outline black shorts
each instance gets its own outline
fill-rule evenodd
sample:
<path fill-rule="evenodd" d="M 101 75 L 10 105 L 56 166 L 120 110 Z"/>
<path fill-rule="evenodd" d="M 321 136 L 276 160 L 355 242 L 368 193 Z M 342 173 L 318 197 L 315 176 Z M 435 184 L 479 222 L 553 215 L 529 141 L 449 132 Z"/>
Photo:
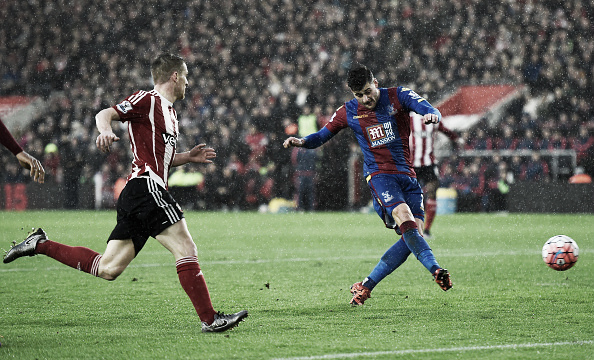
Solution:
<path fill-rule="evenodd" d="M 439 181 L 438 174 L 439 174 L 437 165 L 430 165 L 432 166 L 427 166 L 415 167 L 414 170 L 417 176 L 419 183 L 423 186 L 428 183 L 436 181 Z"/>
<path fill-rule="evenodd" d="M 155 237 L 168 227 L 181 220 L 184 216 L 180 206 L 167 191 L 150 178 L 141 176 L 133 179 L 128 182 L 122 191 L 117 203 L 117 223 L 108 240 L 119 240 L 132 239 L 136 254 L 138 254 L 143 247 L 150 236 Z"/>

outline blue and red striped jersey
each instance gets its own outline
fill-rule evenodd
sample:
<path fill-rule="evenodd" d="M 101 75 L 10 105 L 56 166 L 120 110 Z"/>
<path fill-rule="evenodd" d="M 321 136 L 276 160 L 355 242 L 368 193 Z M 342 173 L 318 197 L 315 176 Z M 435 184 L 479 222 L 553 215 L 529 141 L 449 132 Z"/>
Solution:
<path fill-rule="evenodd" d="M 416 177 L 411 161 L 409 142 L 409 138 L 411 131 L 410 110 L 422 115 L 433 113 L 439 115 L 441 121 L 441 113 L 426 100 L 410 89 L 403 87 L 392 88 L 380 88 L 380 96 L 376 106 L 373 110 L 368 109 L 355 99 L 348 101 L 335 112 L 328 124 L 311 139 L 318 138 L 325 142 L 346 127 L 350 127 L 353 131 L 362 151 L 364 159 L 364 177 L 380 173 L 403 174 Z M 309 135 L 305 140 L 307 145 Z"/>

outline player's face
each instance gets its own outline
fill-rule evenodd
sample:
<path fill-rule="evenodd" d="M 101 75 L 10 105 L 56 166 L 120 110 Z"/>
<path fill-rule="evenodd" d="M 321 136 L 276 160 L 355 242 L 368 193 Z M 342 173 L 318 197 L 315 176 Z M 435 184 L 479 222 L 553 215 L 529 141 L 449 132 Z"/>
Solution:
<path fill-rule="evenodd" d="M 188 77 L 188 71 L 187 66 L 184 62 L 181 72 L 178 72 L 178 81 L 176 85 L 175 92 L 176 97 L 180 100 L 185 98 L 185 94 L 186 88 L 188 84 L 187 75 Z"/>
<path fill-rule="evenodd" d="M 375 108 L 379 99 L 380 93 L 378 87 L 378 81 L 374 78 L 372 82 L 366 84 L 361 90 L 352 92 L 359 103 L 364 105 L 367 108 L 371 110 Z"/>

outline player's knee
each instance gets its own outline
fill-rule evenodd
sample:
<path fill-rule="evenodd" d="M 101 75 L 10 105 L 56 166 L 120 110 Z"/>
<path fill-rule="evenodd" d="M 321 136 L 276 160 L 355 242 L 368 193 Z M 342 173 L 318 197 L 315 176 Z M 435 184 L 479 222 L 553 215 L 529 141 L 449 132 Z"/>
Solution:
<path fill-rule="evenodd" d="M 184 256 L 197 256 L 197 247 L 192 238 L 188 238 L 190 239 L 185 240 L 182 246 L 182 251 Z"/>
<path fill-rule="evenodd" d="M 101 278 L 109 281 L 113 281 L 116 280 L 123 271 L 119 269 L 115 268 L 108 268 L 110 267 L 102 269 L 100 267 L 97 276 Z"/>
<path fill-rule="evenodd" d="M 415 220 L 411 211 L 409 207 L 406 203 L 403 203 L 394 208 L 392 212 L 392 216 L 400 223 L 402 223 L 406 221 L 415 221 Z"/>
<path fill-rule="evenodd" d="M 182 238 L 173 243 L 171 243 L 166 246 L 172 253 L 176 258 L 180 258 L 193 256 L 196 257 L 197 255 L 197 248 L 191 237 L 182 237 Z"/>

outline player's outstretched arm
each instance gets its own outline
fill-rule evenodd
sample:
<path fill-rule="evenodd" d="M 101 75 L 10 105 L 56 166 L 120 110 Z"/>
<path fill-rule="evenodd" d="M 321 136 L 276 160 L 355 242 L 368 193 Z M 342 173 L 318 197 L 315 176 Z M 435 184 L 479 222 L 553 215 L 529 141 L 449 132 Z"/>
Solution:
<path fill-rule="evenodd" d="M 110 107 L 102 110 L 96 115 L 96 126 L 100 133 L 96 140 L 96 145 L 98 149 L 105 153 L 110 151 L 110 147 L 114 141 L 120 141 L 120 138 L 114 134 L 111 125 L 111 121 L 118 120 L 120 119 L 120 117 L 116 110 Z"/>
<path fill-rule="evenodd" d="M 30 170 L 30 175 L 34 181 L 40 183 L 44 183 L 45 171 L 40 161 L 35 158 L 26 152 L 22 151 L 16 155 L 16 157 L 22 167 Z"/>
<path fill-rule="evenodd" d="M 302 147 L 304 143 L 305 142 L 303 138 L 289 137 L 283 142 L 283 146 L 284 148 L 288 148 L 292 146 L 298 147 Z"/>
<path fill-rule="evenodd" d="M 172 162 L 172 166 L 179 166 L 190 162 L 195 163 L 212 163 L 212 159 L 216 158 L 216 153 L 214 149 L 210 147 L 206 147 L 206 144 L 199 144 L 187 152 L 180 153 L 176 153 L 174 158 Z"/>
<path fill-rule="evenodd" d="M 284 148 L 288 148 L 292 146 L 297 147 L 304 147 L 309 149 L 313 149 L 318 147 L 322 145 L 333 137 L 334 135 L 327 127 L 323 127 L 322 129 L 315 133 L 313 133 L 302 138 L 290 137 L 286 139 L 283 143 Z"/>

